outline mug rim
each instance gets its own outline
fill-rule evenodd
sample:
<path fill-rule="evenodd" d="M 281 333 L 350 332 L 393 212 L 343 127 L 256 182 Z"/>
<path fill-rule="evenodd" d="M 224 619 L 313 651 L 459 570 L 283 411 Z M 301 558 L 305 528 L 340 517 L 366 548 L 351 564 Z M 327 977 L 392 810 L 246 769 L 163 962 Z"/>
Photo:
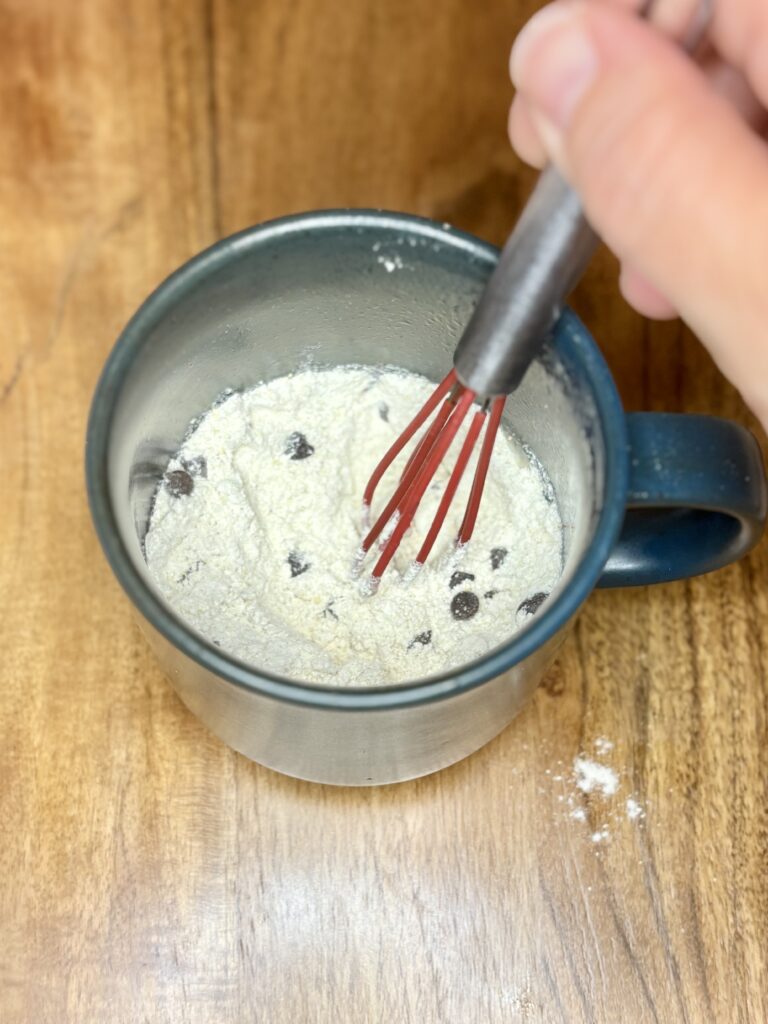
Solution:
<path fill-rule="evenodd" d="M 124 376 L 143 347 L 151 328 L 168 310 L 193 290 L 198 282 L 240 256 L 286 236 L 337 230 L 386 229 L 438 243 L 492 268 L 498 259 L 499 249 L 469 233 L 416 215 L 372 209 L 333 209 L 292 214 L 255 225 L 220 240 L 183 263 L 151 292 L 121 331 L 105 363 L 94 392 L 87 426 L 85 461 L 88 501 L 97 536 L 114 575 L 136 608 L 154 629 L 190 659 L 228 684 L 284 702 L 333 710 L 382 710 L 418 705 L 457 696 L 496 678 L 541 648 L 574 616 L 596 584 L 619 535 L 624 516 L 628 481 L 627 432 L 624 412 L 613 377 L 594 339 L 574 313 L 565 307 L 556 345 L 576 358 L 588 379 L 603 437 L 605 452 L 605 497 L 591 543 L 562 592 L 533 622 L 494 650 L 464 666 L 422 679 L 371 687 L 337 687 L 289 679 L 237 660 L 199 635 L 147 586 L 123 543 L 110 499 L 108 458 L 113 417 Z"/>

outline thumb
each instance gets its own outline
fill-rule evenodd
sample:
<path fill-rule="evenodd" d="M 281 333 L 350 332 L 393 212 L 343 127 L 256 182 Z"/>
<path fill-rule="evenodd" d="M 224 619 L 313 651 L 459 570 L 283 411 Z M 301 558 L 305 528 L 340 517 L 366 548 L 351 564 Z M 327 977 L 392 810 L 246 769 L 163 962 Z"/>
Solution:
<path fill-rule="evenodd" d="M 668 298 L 710 349 L 723 371 L 735 382 L 764 423 L 768 423 L 768 289 L 764 275 L 768 260 L 768 150 L 726 102 L 715 94 L 698 68 L 653 28 L 620 8 L 577 0 L 561 0 L 541 10 L 519 35 L 512 53 L 512 76 L 547 152 L 581 196 L 589 220 L 618 256 Z"/>

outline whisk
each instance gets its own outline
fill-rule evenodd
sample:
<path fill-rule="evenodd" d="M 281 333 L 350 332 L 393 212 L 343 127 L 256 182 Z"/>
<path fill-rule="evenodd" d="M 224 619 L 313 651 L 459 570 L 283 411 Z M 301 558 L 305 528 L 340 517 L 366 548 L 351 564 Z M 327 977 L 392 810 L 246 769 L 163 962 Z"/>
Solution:
<path fill-rule="evenodd" d="M 517 388 L 534 358 L 547 339 L 567 296 L 584 272 L 599 240 L 585 219 L 578 196 L 551 165 L 543 171 L 505 247 L 454 353 L 454 366 L 377 465 L 364 491 L 363 504 L 367 522 L 376 487 L 390 465 L 434 412 L 434 419 L 412 452 L 395 491 L 367 533 L 357 554 L 356 569 L 359 573 L 371 549 L 379 540 L 379 552 L 368 583 L 373 592 L 410 526 L 424 494 L 474 403 L 479 401 L 431 525 L 408 575 L 413 574 L 424 564 L 434 544 L 479 437 L 485 431 L 467 503 L 456 540 L 457 547 L 467 544 L 474 530 L 493 448 L 507 397 Z M 712 0 L 702 0 L 697 16 L 682 44 L 690 53 L 698 48 L 710 19 Z M 653 2 L 645 3 L 640 13 L 647 16 Z"/>
<path fill-rule="evenodd" d="M 474 403 L 478 402 L 433 520 L 410 572 L 416 573 L 430 554 L 481 433 L 482 441 L 468 500 L 455 543 L 462 547 L 472 538 L 493 449 L 507 396 L 516 389 L 559 315 L 563 300 L 583 272 L 599 241 L 583 216 L 579 199 L 552 166 L 545 169 L 503 251 L 454 353 L 454 366 L 374 469 L 363 495 L 364 512 L 368 515 L 376 488 L 385 472 L 421 427 L 436 414 L 407 462 L 396 489 L 366 535 L 358 552 L 358 569 L 380 537 L 380 550 L 371 574 L 370 587 L 374 590 L 409 528 L 421 500 Z"/>

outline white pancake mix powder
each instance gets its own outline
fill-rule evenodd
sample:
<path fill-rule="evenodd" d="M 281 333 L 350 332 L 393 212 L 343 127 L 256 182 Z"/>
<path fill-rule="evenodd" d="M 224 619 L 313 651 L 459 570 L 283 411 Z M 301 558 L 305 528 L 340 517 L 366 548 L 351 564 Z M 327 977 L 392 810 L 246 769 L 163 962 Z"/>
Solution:
<path fill-rule="evenodd" d="M 392 369 L 341 367 L 327 370 L 305 370 L 231 395 L 208 411 L 170 463 L 156 497 L 145 545 L 148 567 L 163 597 L 192 628 L 238 659 L 263 670 L 303 681 L 345 687 L 405 682 L 460 666 L 498 646 L 535 614 L 558 580 L 562 564 L 561 524 L 551 488 L 541 470 L 516 441 L 499 431 L 473 538 L 460 552 L 454 546 L 475 466 L 472 460 L 430 558 L 415 579 L 403 580 L 431 522 L 464 432 L 464 426 L 420 506 L 413 525 L 373 597 L 351 571 L 363 535 L 362 494 L 374 466 L 435 388 L 423 377 Z M 374 518 L 394 491 L 411 445 L 380 482 L 372 510 Z M 362 573 L 372 570 L 376 554 L 372 551 Z"/>

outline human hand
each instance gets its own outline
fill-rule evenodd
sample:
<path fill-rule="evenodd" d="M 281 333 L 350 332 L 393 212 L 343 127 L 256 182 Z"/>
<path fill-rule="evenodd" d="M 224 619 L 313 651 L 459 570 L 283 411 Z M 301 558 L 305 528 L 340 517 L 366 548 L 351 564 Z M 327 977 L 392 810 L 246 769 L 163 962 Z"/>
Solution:
<path fill-rule="evenodd" d="M 687 58 L 670 36 L 681 33 L 695 16 L 699 0 L 656 0 L 652 18 L 668 35 L 636 17 L 639 0 L 558 0 L 539 11 L 521 31 L 511 53 L 511 77 L 518 90 L 510 112 L 510 138 L 520 157 L 537 166 L 551 159 L 581 196 L 589 221 L 622 261 L 621 289 L 637 310 L 653 318 L 681 314 L 710 350 L 723 372 L 733 381 L 768 429 L 768 147 L 760 134 L 768 124 L 768 3 L 764 0 L 716 0 L 708 54 L 700 67 Z"/>

